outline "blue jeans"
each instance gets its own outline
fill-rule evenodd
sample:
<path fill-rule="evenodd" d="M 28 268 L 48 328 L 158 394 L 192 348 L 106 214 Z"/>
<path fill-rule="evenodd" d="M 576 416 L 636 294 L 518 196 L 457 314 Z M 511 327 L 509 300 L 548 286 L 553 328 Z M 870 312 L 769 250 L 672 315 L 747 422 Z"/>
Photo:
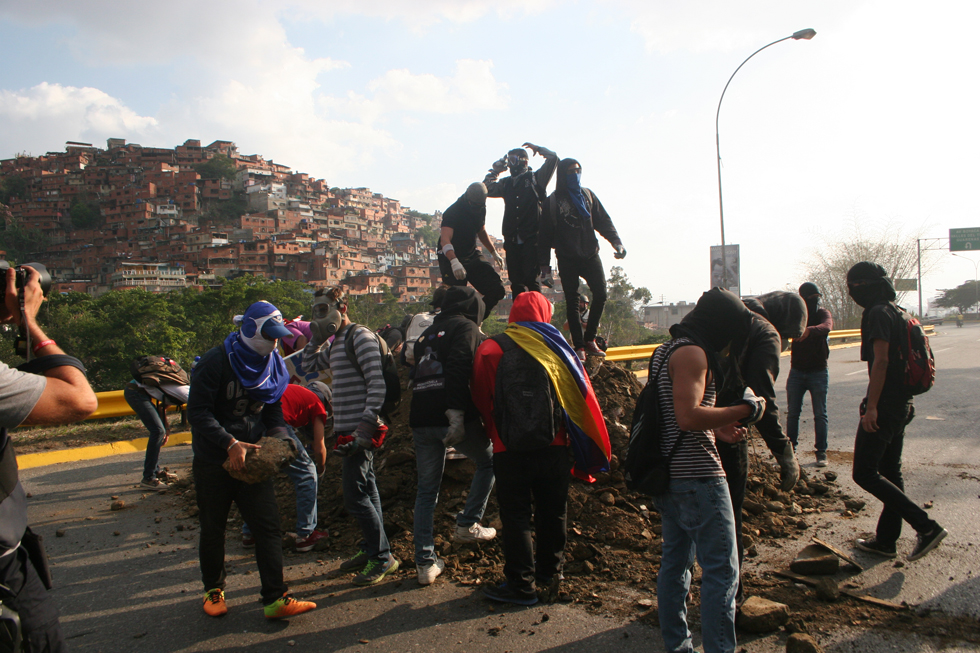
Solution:
<path fill-rule="evenodd" d="M 291 425 L 286 427 L 297 448 L 299 454 L 284 470 L 294 483 L 296 498 L 296 531 L 297 539 L 306 539 L 316 528 L 318 519 L 317 500 L 318 483 L 315 465 L 305 448 L 296 435 Z M 242 534 L 251 534 L 248 525 L 243 523 Z"/>
<path fill-rule="evenodd" d="M 134 383 L 127 383 L 124 389 L 124 397 L 127 402 L 141 420 L 149 433 L 144 462 L 143 481 L 149 481 L 156 478 L 159 468 L 158 463 L 160 450 L 166 435 L 165 426 L 149 394 Z"/>
<path fill-rule="evenodd" d="M 390 547 L 384 528 L 383 515 L 373 465 L 374 451 L 360 450 L 356 454 L 342 459 L 342 484 L 345 510 L 356 519 L 361 529 L 363 538 L 359 547 L 372 559 L 385 564 L 390 557 Z M 351 435 L 348 431 L 337 435 Z"/>
<path fill-rule="evenodd" d="M 798 443 L 799 421 L 801 413 L 804 394 L 810 392 L 815 428 L 815 445 L 816 451 L 822 453 L 827 451 L 828 441 L 827 397 L 829 381 L 829 371 L 825 369 L 816 371 L 806 372 L 791 368 L 788 376 L 786 388 L 788 409 L 787 436 L 796 448 Z"/>
<path fill-rule="evenodd" d="M 669 653 L 689 653 L 694 651 L 688 624 L 686 600 L 691 580 L 691 570 L 695 555 L 702 570 L 701 601 L 702 644 L 705 653 L 730 653 L 735 650 L 735 600 L 738 581 L 738 566 L 734 517 L 727 483 L 724 477 L 671 480 L 668 494 L 653 498 L 662 518 L 662 558 L 658 581 L 659 621 L 666 648 Z"/>
<path fill-rule="evenodd" d="M 446 448 L 444 440 L 449 427 L 419 427 L 412 429 L 415 446 L 418 477 L 418 485 L 414 516 L 415 563 L 420 567 L 435 563 L 437 558 L 434 548 L 434 515 L 445 466 Z M 494 482 L 492 446 L 479 420 L 465 423 L 465 439 L 453 448 L 465 455 L 477 465 L 464 509 L 456 518 L 458 526 L 468 527 L 481 520 Z"/>

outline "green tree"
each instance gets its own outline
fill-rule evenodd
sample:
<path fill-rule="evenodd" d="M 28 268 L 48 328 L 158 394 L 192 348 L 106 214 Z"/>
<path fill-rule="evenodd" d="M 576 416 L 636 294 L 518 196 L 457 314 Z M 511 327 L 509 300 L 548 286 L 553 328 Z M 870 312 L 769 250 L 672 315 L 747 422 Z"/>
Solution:
<path fill-rule="evenodd" d="M 18 175 L 8 175 L 0 179 L 0 204 L 8 204 L 11 199 L 26 199 L 28 195 L 28 183 L 24 178 Z"/>
<path fill-rule="evenodd" d="M 95 229 L 101 226 L 104 222 L 99 203 L 86 197 L 76 197 L 72 202 L 69 211 L 71 218 L 71 222 L 74 227 L 80 229 Z"/>
<path fill-rule="evenodd" d="M 635 287 L 629 280 L 622 267 L 613 266 L 606 284 L 607 299 L 603 312 L 599 331 L 606 340 L 609 346 L 626 346 L 635 344 L 649 335 L 649 331 L 640 324 L 638 314 L 639 307 L 649 302 L 652 296 L 646 287 Z"/>
<path fill-rule="evenodd" d="M 428 246 L 434 248 L 437 246 L 440 236 L 440 230 L 435 228 L 429 224 L 425 224 L 418 228 L 417 232 L 421 236 L 423 241 Z"/>
<path fill-rule="evenodd" d="M 967 312 L 969 308 L 980 302 L 980 285 L 975 281 L 967 281 L 953 289 L 940 290 L 941 295 L 933 301 L 933 305 L 943 308 L 957 308 L 961 314 Z"/>
<path fill-rule="evenodd" d="M 45 251 L 49 245 L 49 240 L 40 230 L 30 229 L 25 229 L 12 218 L 6 218 L 5 223 L 5 228 L 0 234 L 0 248 L 7 252 L 7 257 L 9 261 L 26 262 L 33 254 Z"/>
<path fill-rule="evenodd" d="M 224 154 L 216 154 L 210 159 L 202 163 L 193 165 L 194 170 L 199 173 L 202 179 L 218 179 L 233 180 L 236 178 L 237 168 L 235 161 Z"/>

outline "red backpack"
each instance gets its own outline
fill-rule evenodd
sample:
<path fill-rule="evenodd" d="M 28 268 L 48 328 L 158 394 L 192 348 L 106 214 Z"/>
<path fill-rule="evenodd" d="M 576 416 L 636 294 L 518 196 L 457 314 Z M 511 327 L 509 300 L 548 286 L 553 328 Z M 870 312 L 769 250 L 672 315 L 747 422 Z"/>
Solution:
<path fill-rule="evenodd" d="M 904 309 L 892 303 L 897 310 L 898 319 L 900 326 L 897 330 L 899 359 L 903 362 L 903 379 L 905 389 L 912 395 L 923 394 L 932 388 L 935 383 L 936 375 L 935 359 L 927 337 L 921 324 L 917 319 Z"/>

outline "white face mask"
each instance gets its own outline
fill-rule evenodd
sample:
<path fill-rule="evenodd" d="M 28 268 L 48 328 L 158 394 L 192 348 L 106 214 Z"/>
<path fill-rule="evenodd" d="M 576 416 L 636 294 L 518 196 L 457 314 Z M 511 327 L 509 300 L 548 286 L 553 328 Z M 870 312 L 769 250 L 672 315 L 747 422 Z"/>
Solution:
<path fill-rule="evenodd" d="M 242 341 L 251 349 L 261 356 L 268 356 L 275 350 L 277 343 L 276 339 L 271 341 L 265 338 L 261 334 L 257 334 L 252 338 L 241 337 Z"/>

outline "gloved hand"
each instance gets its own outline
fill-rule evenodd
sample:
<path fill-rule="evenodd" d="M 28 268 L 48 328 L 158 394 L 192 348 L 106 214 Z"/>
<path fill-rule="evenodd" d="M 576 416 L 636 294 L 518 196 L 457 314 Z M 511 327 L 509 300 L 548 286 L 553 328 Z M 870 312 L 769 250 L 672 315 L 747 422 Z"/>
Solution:
<path fill-rule="evenodd" d="M 796 457 L 794 448 L 791 442 L 787 442 L 782 452 L 774 452 L 774 456 L 780 468 L 781 484 L 781 490 L 788 493 L 797 483 L 800 477 L 800 467 Z"/>
<path fill-rule="evenodd" d="M 454 275 L 457 280 L 462 280 L 466 279 L 466 271 L 464 267 L 457 257 L 450 260 L 452 270 Z"/>
<path fill-rule="evenodd" d="M 457 409 L 447 409 L 445 413 L 449 422 L 448 430 L 444 439 L 444 444 L 448 447 L 452 447 L 462 442 L 465 436 L 464 419 L 464 411 Z"/>
<path fill-rule="evenodd" d="M 549 266 L 541 266 L 539 275 L 536 280 L 541 286 L 545 286 L 549 288 L 554 288 L 554 282 L 551 267 Z"/>
<path fill-rule="evenodd" d="M 621 244 L 614 247 L 615 251 L 614 258 L 621 259 L 625 258 L 627 253 L 625 247 Z"/>
<path fill-rule="evenodd" d="M 752 410 L 746 418 L 739 420 L 739 424 L 745 426 L 757 423 L 762 417 L 765 411 L 766 405 L 765 399 L 754 394 L 754 392 L 751 388 L 747 387 L 744 391 L 742 399 L 735 404 L 747 404 Z"/>
<path fill-rule="evenodd" d="M 351 435 L 353 439 L 349 442 L 339 445 L 333 450 L 337 455 L 344 456 L 350 456 L 355 454 L 362 450 L 371 450 L 375 448 L 374 444 L 372 440 L 378 428 L 377 423 L 364 420 L 362 420 Z"/>
<path fill-rule="evenodd" d="M 494 263 L 499 269 L 503 269 L 504 263 L 503 259 L 495 249 L 490 252 Z"/>
<path fill-rule="evenodd" d="M 491 170 L 495 173 L 499 174 L 507 169 L 506 155 L 492 164 Z"/>

